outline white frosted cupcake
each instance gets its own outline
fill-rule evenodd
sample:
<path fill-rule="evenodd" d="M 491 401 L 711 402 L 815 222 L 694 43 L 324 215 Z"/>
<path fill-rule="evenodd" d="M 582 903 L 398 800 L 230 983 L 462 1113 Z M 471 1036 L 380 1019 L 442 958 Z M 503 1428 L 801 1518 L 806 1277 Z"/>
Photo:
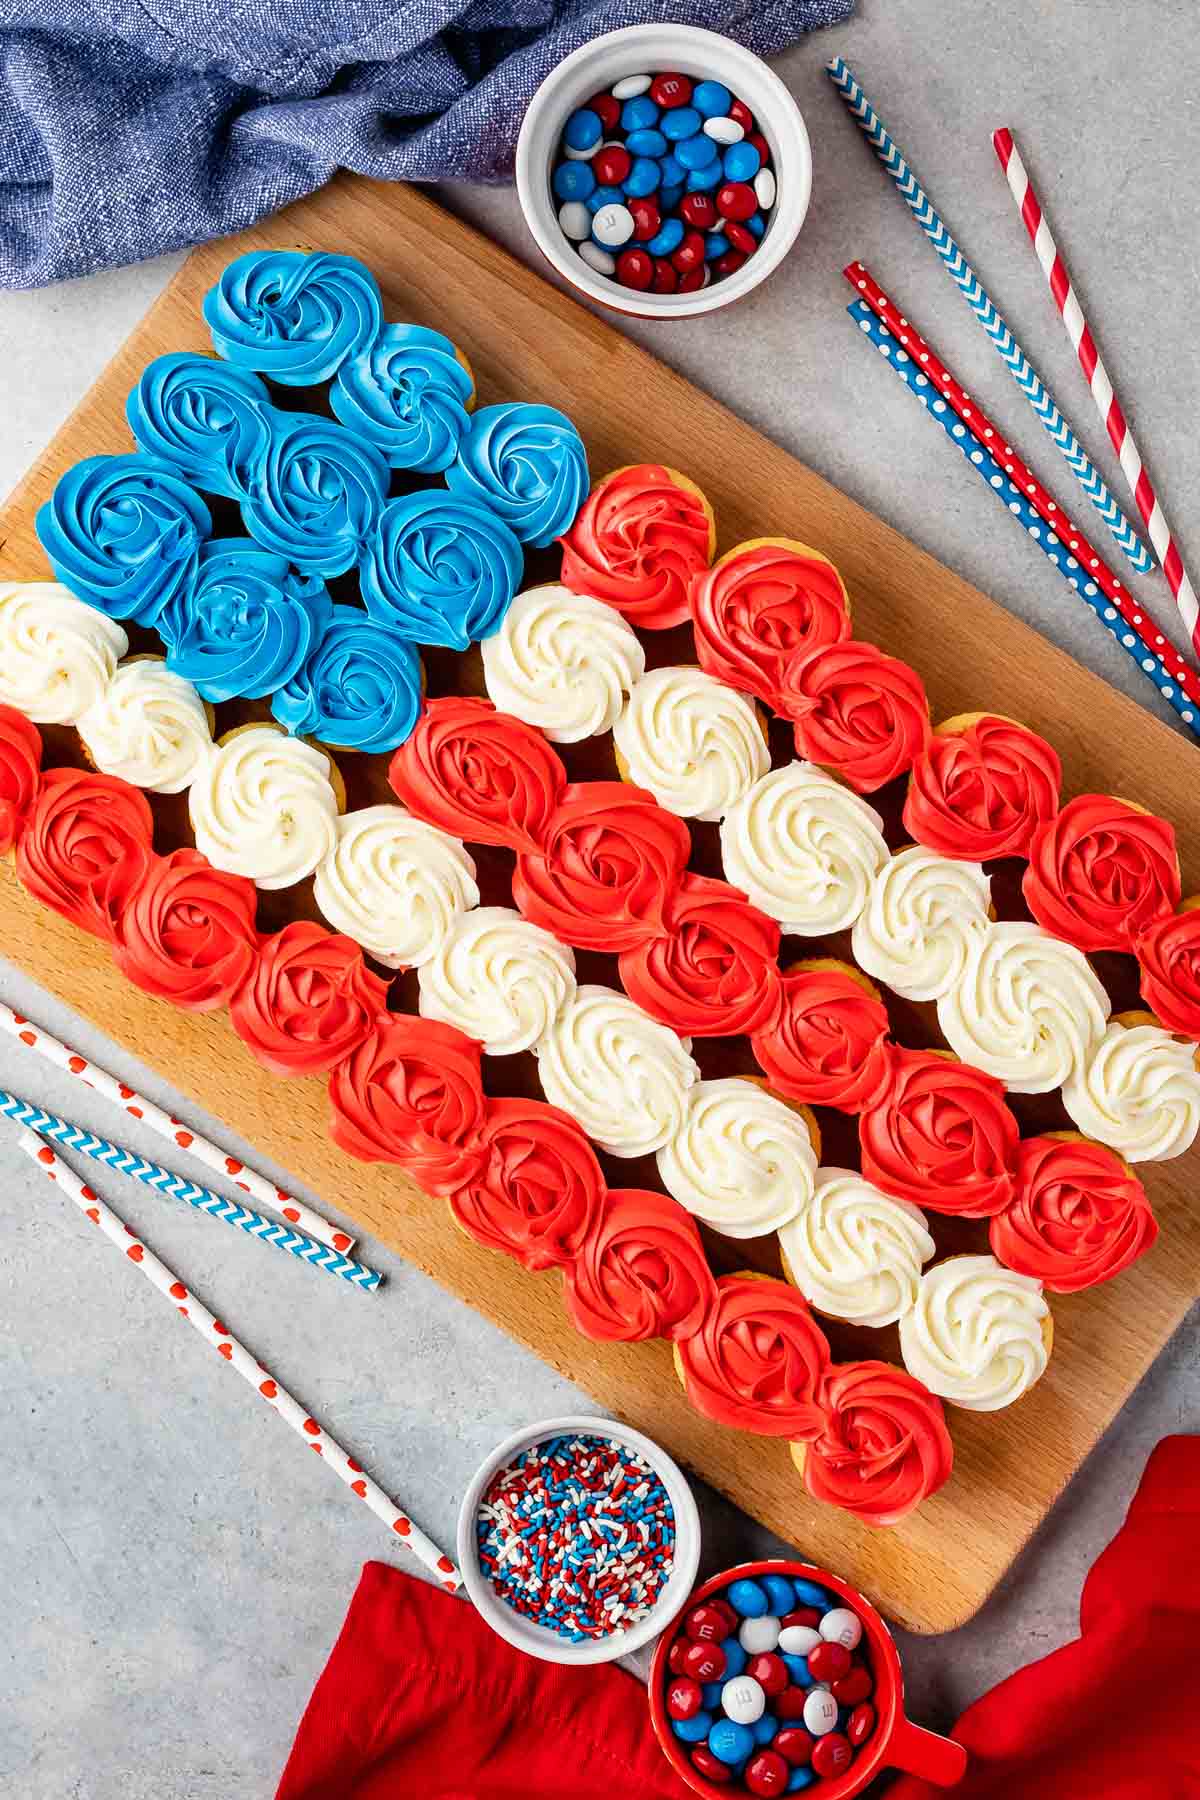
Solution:
<path fill-rule="evenodd" d="M 645 654 L 637 635 L 615 609 L 585 594 L 574 594 L 561 585 L 553 584 L 526 590 L 515 597 L 498 630 L 480 644 L 487 693 L 496 707 L 540 729 L 551 741 L 571 743 L 611 730 L 628 696 L 645 672 Z"/>
<path fill-rule="evenodd" d="M 128 636 L 119 624 L 76 598 L 65 586 L 55 582 L 0 582 L 0 703 L 11 706 L 37 724 L 73 725 L 100 700 L 128 648 Z"/>
<path fill-rule="evenodd" d="M 754 1078 L 724 1078 L 698 1082 L 689 1092 L 687 1112 L 682 1129 L 657 1155 L 659 1174 L 669 1193 L 690 1212 L 714 1230 L 732 1238 L 751 1238 L 781 1229 L 812 1201 L 820 1145 L 815 1123 L 807 1109 L 784 1102 Z"/>
<path fill-rule="evenodd" d="M 866 902 L 853 928 L 852 945 L 855 960 L 863 970 L 904 998 L 921 1001 L 934 1000 L 954 988 L 965 965 L 970 944 L 984 933 L 989 920 L 990 882 L 980 865 L 944 858 L 920 846 L 908 846 L 893 855 L 874 876 Z"/>
<path fill-rule="evenodd" d="M 684 1125 L 689 1090 L 700 1080 L 699 1070 L 689 1053 L 691 1042 L 654 1020 L 625 995 L 603 986 L 583 985 L 566 1004 L 535 1048 L 545 1098 L 575 1118 L 594 1144 L 618 1157 L 634 1157 L 654 1152 L 674 1138 Z"/>
<path fill-rule="evenodd" d="M 1177 1157 L 1191 1146 L 1200 1128 L 1200 1075 L 1196 1043 L 1172 1035 L 1149 1013 L 1133 1012 L 1114 1016 L 1082 1065 L 1077 1066 L 1063 1085 L 1062 1098 L 1068 1114 L 1082 1133 L 1114 1149 L 1128 1162 L 1157 1161 Z"/>
<path fill-rule="evenodd" d="M 916 1304 L 923 1265 L 937 1252 L 923 1212 L 914 1204 L 882 1194 L 858 1172 L 826 1166 L 818 1171 L 813 1196 L 807 1206 L 778 1232 L 785 1273 L 815 1309 L 827 1315 L 877 1329 L 899 1320 Z"/>
<path fill-rule="evenodd" d="M 189 788 L 188 805 L 196 845 L 216 868 L 248 877 L 261 888 L 274 891 L 308 878 L 336 846 L 338 814 L 344 802 L 344 789 L 335 765 L 325 753 L 273 725 L 247 725 L 229 733 L 206 755 Z"/>
<path fill-rule="evenodd" d="M 121 663 L 99 699 L 76 722 L 84 748 L 96 769 L 153 792 L 172 794 L 187 789 L 212 747 L 212 712 L 189 681 L 168 669 L 163 657 L 139 656 Z"/>
<path fill-rule="evenodd" d="M 454 919 L 479 904 L 474 861 L 458 839 L 415 818 L 398 805 L 380 804 L 343 815 L 337 821 L 337 843 L 314 871 L 314 899 L 323 916 L 334 930 L 347 934 L 384 965 L 397 969 L 422 966 L 440 949 Z"/>
<path fill-rule="evenodd" d="M 852 926 L 866 905 L 871 883 L 890 858 L 879 815 L 866 802 L 827 773 L 806 762 L 798 761 L 763 775 L 726 811 L 720 831 L 725 877 L 790 934 L 820 937 Z"/>
<path fill-rule="evenodd" d="M 1039 1281 L 1003 1267 L 993 1255 L 953 1256 L 924 1271 L 915 1305 L 899 1322 L 901 1347 L 906 1368 L 938 1396 L 970 1410 L 989 1411 L 1002 1409 L 1021 1397 L 1044 1374 L 1053 1340 L 1053 1321 Z"/>
<path fill-rule="evenodd" d="M 420 1015 L 448 1023 L 482 1044 L 487 1055 L 507 1055 L 530 1049 L 544 1036 L 576 991 L 574 956 L 571 950 L 511 908 L 479 907 L 453 919 L 436 954 L 418 969 Z"/>
<path fill-rule="evenodd" d="M 692 665 L 653 669 L 639 680 L 613 729 L 617 766 L 623 778 L 651 792 L 661 805 L 678 816 L 714 821 L 720 819 L 771 767 L 764 723 L 751 700 Z"/>

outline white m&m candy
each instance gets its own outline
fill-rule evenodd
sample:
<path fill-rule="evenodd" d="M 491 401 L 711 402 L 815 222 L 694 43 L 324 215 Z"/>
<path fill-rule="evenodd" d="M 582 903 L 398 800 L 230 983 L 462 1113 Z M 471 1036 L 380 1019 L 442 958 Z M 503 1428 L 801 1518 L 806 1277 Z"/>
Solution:
<path fill-rule="evenodd" d="M 820 1638 L 840 1645 L 849 1651 L 853 1651 L 862 1639 L 862 1624 L 858 1616 L 848 1608 L 833 1608 L 822 1617 L 819 1629 Z"/>
<path fill-rule="evenodd" d="M 742 140 L 745 135 L 744 127 L 735 120 L 727 116 L 707 118 L 702 127 L 703 133 L 716 142 L 727 146 Z"/>
<path fill-rule="evenodd" d="M 558 215 L 559 224 L 565 235 L 576 242 L 586 239 L 590 236 L 592 227 L 592 216 L 585 204 L 580 201 L 567 201 L 560 207 Z"/>
<path fill-rule="evenodd" d="M 629 209 L 619 202 L 611 202 L 599 208 L 591 217 L 592 233 L 599 244 L 609 249 L 622 246 L 632 237 L 635 229 L 635 221 Z"/>
<path fill-rule="evenodd" d="M 731 1679 L 724 1684 L 721 1694 L 721 1707 L 726 1716 L 737 1723 L 747 1725 L 755 1723 L 765 1712 L 765 1692 L 759 1682 L 750 1676 L 742 1675 Z M 836 1722 L 837 1707 L 835 1702 L 834 1710 Z"/>
<path fill-rule="evenodd" d="M 611 88 L 611 93 L 614 98 L 620 101 L 636 97 L 646 92 L 651 87 L 652 77 L 648 74 L 636 74 L 618 80 Z"/>
<path fill-rule="evenodd" d="M 822 1634 L 815 1629 L 807 1626 L 789 1626 L 780 1631 L 777 1648 L 783 1653 L 805 1657 L 822 1641 Z"/>
<path fill-rule="evenodd" d="M 834 1730 L 837 1724 L 839 1709 L 837 1701 L 829 1690 L 822 1688 L 812 1688 L 805 1699 L 802 1717 L 804 1726 L 813 1736 L 822 1736 Z"/>
<path fill-rule="evenodd" d="M 777 1616 L 768 1614 L 758 1617 L 749 1617 L 744 1619 L 738 1630 L 738 1640 L 748 1655 L 756 1655 L 773 1651 L 780 1642 L 780 1622 Z"/>
<path fill-rule="evenodd" d="M 588 266 L 601 275 L 611 276 L 615 273 L 616 261 L 608 252 L 589 240 L 578 244 L 578 253 Z"/>
<path fill-rule="evenodd" d="M 760 208 L 768 211 L 775 203 L 777 187 L 775 175 L 769 168 L 763 167 L 755 174 L 753 186 Z"/>

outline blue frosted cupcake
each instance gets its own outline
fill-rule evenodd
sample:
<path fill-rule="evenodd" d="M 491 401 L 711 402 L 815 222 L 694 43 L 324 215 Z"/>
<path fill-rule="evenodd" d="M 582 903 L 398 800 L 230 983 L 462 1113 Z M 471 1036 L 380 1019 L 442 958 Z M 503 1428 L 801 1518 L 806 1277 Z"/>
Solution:
<path fill-rule="evenodd" d="M 243 539 L 222 539 L 204 545 L 190 589 L 177 593 L 163 608 L 156 623 L 166 648 L 167 668 L 190 681 L 207 701 L 218 703 L 235 698 L 260 698 L 275 692 L 295 675 L 321 640 L 333 614 L 332 602 L 322 581 L 293 571 L 285 560 Z"/>
<path fill-rule="evenodd" d="M 383 328 L 382 298 L 375 279 L 361 262 L 344 256 L 319 253 L 260 251 L 246 253 L 227 266 L 216 286 L 204 297 L 203 310 L 218 356 L 244 369 L 254 370 L 283 385 L 311 386 L 330 380 L 345 361 L 365 350 Z"/>
<path fill-rule="evenodd" d="M 393 500 L 384 507 L 377 533 L 362 563 L 361 588 L 369 614 L 413 642 L 462 649 L 497 629 L 514 596 L 523 574 L 523 553 L 516 537 L 485 503 L 465 495 L 432 489 Z"/>
<path fill-rule="evenodd" d="M 330 622 L 304 664 L 272 700 L 272 714 L 289 732 L 316 739 L 334 749 L 372 753 L 392 751 L 409 737 L 422 705 L 423 675 L 420 658 L 411 644 L 355 606 L 335 605 Z"/>
<path fill-rule="evenodd" d="M 180 478 L 208 492 L 241 499 L 265 457 L 271 432 L 272 409 L 265 385 L 258 377 L 202 355 L 168 354 L 151 361 L 127 399 L 126 418 L 138 447 L 173 468 Z"/>
<path fill-rule="evenodd" d="M 390 481 L 388 466 L 377 449 L 337 423 L 316 415 L 271 411 L 269 446 L 241 506 L 246 529 L 258 543 L 302 570 L 329 578 L 353 568 L 376 532 Z"/>
<path fill-rule="evenodd" d="M 576 427 L 564 414 L 547 406 L 517 402 L 484 407 L 475 413 L 445 478 L 452 489 L 486 503 L 521 540 L 543 548 L 569 528 L 590 488 L 585 448 Z"/>
<path fill-rule="evenodd" d="M 413 324 L 388 325 L 368 349 L 343 363 L 330 393 L 331 408 L 342 423 L 378 447 L 393 468 L 437 474 L 447 469 L 457 454 L 460 441 L 469 426 L 475 394 L 472 372 L 463 354 L 442 333 Z"/>

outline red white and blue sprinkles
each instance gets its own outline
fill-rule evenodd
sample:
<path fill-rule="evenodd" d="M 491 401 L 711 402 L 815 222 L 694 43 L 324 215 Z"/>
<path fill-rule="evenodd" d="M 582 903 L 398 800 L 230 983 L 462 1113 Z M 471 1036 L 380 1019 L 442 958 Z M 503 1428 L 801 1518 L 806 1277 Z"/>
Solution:
<path fill-rule="evenodd" d="M 599 1640 L 630 1629 L 653 1611 L 672 1573 L 675 1537 L 674 1511 L 663 1481 L 639 1453 L 610 1439 L 589 1435 L 556 1436 L 528 1448 L 494 1476 L 479 1503 L 476 1532 L 480 1569 L 499 1597 L 517 1614 L 574 1644 Z"/>

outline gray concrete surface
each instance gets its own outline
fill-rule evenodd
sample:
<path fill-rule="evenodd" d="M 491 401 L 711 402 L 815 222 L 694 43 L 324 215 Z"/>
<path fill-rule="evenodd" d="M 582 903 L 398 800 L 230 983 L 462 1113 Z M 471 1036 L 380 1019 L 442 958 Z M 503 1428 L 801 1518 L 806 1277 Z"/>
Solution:
<path fill-rule="evenodd" d="M 675 327 L 630 328 L 667 360 L 1140 701 L 1155 697 L 978 485 L 845 321 L 841 264 L 858 253 L 922 321 L 963 377 L 1030 448 L 1037 468 L 1065 504 L 1077 498 L 1004 373 L 842 111 L 820 70 L 836 49 L 855 66 L 961 242 L 1112 481 L 1118 479 L 1025 245 L 987 139 L 993 125 L 1013 125 L 1065 246 L 1171 514 L 1200 567 L 1200 444 L 1190 302 L 1198 269 L 1192 173 L 1200 157 L 1200 116 L 1192 79 L 1200 33 L 1190 0 L 1154 0 L 1131 31 L 1129 10 L 1105 0 L 1026 0 L 1020 5 L 864 0 L 854 23 L 803 43 L 779 62 L 811 125 L 816 165 L 813 208 L 794 257 L 761 294 L 731 314 Z M 0 1517 L 4 1518 L 0 1653 L 0 1792 L 20 1800 L 225 1800 L 268 1796 L 365 1558 L 404 1556 L 228 1374 L 26 1166 L 10 1132 L 0 1133 Z M 105 1183 L 108 1196 L 433 1534 L 450 1541 L 460 1489 L 483 1452 L 517 1423 L 578 1403 L 570 1387 L 437 1287 L 366 1243 L 390 1277 L 384 1296 L 360 1302 L 287 1261 L 123 1184 Z M 1006 1672 L 1074 1634 L 1081 1576 L 1120 1521 L 1150 1447 L 1168 1430 L 1195 1429 L 1200 1409 L 1200 1334 L 1195 1316 L 1167 1350 L 990 1603 L 971 1625 L 947 1638 L 904 1642 L 916 1716 L 941 1724 Z M 173 271 L 167 260 L 42 293 L 0 297 L 0 491 L 17 479 Z M 189 1104 L 11 972 L 0 970 L 2 996 L 194 1117 Z M 105 1106 L 0 1039 L 0 1081 L 103 1130 L 113 1124 Z M 447 202 L 530 258 L 512 194 L 453 188 Z M 767 1540 L 733 1508 L 705 1501 L 707 1563 L 751 1553 Z M 1148 612 L 1173 627 L 1166 587 L 1157 578 L 1136 585 Z"/>

